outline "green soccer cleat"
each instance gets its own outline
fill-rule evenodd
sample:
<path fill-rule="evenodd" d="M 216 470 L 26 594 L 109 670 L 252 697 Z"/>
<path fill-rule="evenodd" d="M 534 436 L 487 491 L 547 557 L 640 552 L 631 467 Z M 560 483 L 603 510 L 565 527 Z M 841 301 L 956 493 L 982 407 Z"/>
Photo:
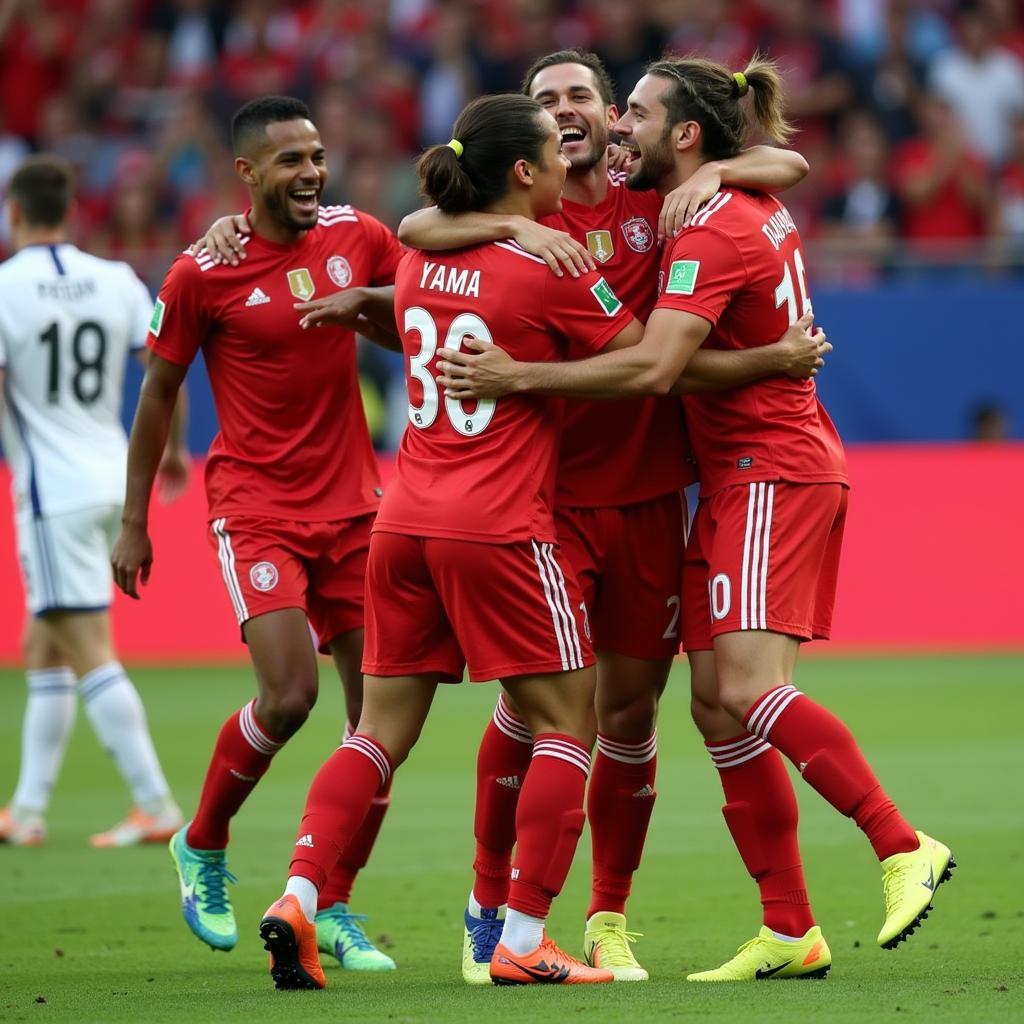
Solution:
<path fill-rule="evenodd" d="M 908 938 L 918 927 L 932 909 L 931 902 L 935 892 L 940 884 L 950 879 L 956 864 L 948 847 L 918 831 L 919 847 L 916 851 L 893 855 L 882 861 L 886 919 L 876 941 L 882 948 L 893 949 Z"/>
<path fill-rule="evenodd" d="M 614 976 L 615 981 L 648 981 L 649 974 L 637 961 L 630 947 L 642 934 L 626 931 L 626 919 L 624 915 L 612 912 L 598 912 L 587 921 L 584 939 L 584 954 L 586 963 L 593 967 L 610 970 Z"/>
<path fill-rule="evenodd" d="M 687 980 L 693 982 L 735 982 L 761 980 L 822 979 L 829 973 L 832 961 L 829 948 L 818 926 L 812 927 L 797 943 L 777 939 L 769 928 L 762 926 L 758 936 L 741 946 L 734 957 L 718 968 L 688 975 Z"/>
<path fill-rule="evenodd" d="M 332 906 L 316 913 L 315 919 L 318 949 L 335 957 L 343 968 L 356 971 L 388 971 L 397 969 L 393 959 L 375 947 L 364 932 L 361 922 L 367 920 L 367 915 L 350 913 L 347 904 L 338 902 Z"/>
<path fill-rule="evenodd" d="M 237 944 L 238 932 L 227 889 L 227 883 L 237 883 L 236 879 L 227 868 L 225 850 L 196 850 L 189 847 L 185 839 L 188 824 L 174 833 L 169 843 L 169 848 L 180 882 L 183 915 L 191 931 L 214 950 L 230 951 Z"/>

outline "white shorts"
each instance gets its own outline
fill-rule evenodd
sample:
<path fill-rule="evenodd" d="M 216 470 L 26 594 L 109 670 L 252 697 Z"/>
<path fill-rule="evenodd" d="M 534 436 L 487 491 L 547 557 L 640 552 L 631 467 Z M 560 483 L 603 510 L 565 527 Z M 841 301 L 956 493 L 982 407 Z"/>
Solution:
<path fill-rule="evenodd" d="M 121 507 L 107 505 L 50 516 L 19 515 L 16 520 L 18 545 L 28 609 L 35 616 L 51 611 L 103 611 L 110 606 L 112 595 L 112 575 L 110 553 L 121 526 Z"/>

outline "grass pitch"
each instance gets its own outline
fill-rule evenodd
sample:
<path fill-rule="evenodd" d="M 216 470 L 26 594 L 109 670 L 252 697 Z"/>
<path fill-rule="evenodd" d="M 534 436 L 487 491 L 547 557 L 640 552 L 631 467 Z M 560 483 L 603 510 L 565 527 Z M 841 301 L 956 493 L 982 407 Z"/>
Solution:
<path fill-rule="evenodd" d="M 636 951 L 653 978 L 648 984 L 558 989 L 469 989 L 460 979 L 461 917 L 470 880 L 473 768 L 476 745 L 497 693 L 492 685 L 442 688 L 420 745 L 396 779 L 393 806 L 370 866 L 357 885 L 352 909 L 370 913 L 369 929 L 400 963 L 394 975 L 359 977 L 328 963 L 326 992 L 277 993 L 272 987 L 256 931 L 261 913 L 281 890 L 307 783 L 342 731 L 341 698 L 329 664 L 324 663 L 322 698 L 307 726 L 281 754 L 235 822 L 229 862 L 241 881 L 232 891 L 242 937 L 235 952 L 216 955 L 192 937 L 181 920 L 176 880 L 165 848 L 91 851 L 86 836 L 115 822 L 127 809 L 128 797 L 82 714 L 50 812 L 50 843 L 40 850 L 0 848 L 5 927 L 0 930 L 0 1021 L 317 1021 L 476 1022 L 500 1015 L 532 1022 L 713 1020 L 718 1021 L 995 1021 L 1024 1019 L 1024 853 L 1023 658 L 988 658 L 807 661 L 798 675 L 802 687 L 842 715 L 855 731 L 889 791 L 914 822 L 951 845 L 960 866 L 923 928 L 895 952 L 881 951 L 874 942 L 881 918 L 880 871 L 861 833 L 798 781 L 802 839 L 812 902 L 834 955 L 833 973 L 823 982 L 698 986 L 685 983 L 687 971 L 717 965 L 757 931 L 759 904 L 721 821 L 719 784 L 688 718 L 686 669 L 679 665 L 663 706 L 660 734 L 658 804 L 630 908 L 629 926 L 645 934 Z M 252 694 L 248 669 L 199 668 L 135 671 L 164 766 L 186 814 L 193 809 L 214 738 L 224 718 Z M 18 672 L 0 674 L 0 799 L 9 797 L 16 775 L 24 684 Z M 571 877 L 549 923 L 553 936 L 578 955 L 588 888 L 588 839 L 585 834 Z"/>

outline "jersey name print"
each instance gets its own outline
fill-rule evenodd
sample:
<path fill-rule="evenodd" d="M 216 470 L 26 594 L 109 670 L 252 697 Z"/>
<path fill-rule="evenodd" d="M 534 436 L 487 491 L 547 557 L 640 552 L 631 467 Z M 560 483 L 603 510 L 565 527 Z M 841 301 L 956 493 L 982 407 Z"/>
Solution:
<path fill-rule="evenodd" d="M 7 370 L 6 399 L 2 427 L 4 447 L 12 472 L 17 511 L 47 516 L 103 505 L 121 505 L 124 495 L 127 443 L 121 420 L 124 372 L 129 350 L 143 347 L 153 307 L 149 292 L 127 264 L 100 259 L 69 244 L 26 246 L 0 266 L 0 364 Z"/>
<path fill-rule="evenodd" d="M 155 354 L 180 365 L 189 365 L 201 349 L 207 366 L 220 425 L 207 462 L 206 483 L 211 519 L 231 515 L 258 515 L 311 522 L 347 519 L 373 512 L 379 502 L 380 482 L 359 393 L 354 333 L 332 325 L 302 330 L 296 302 L 337 293 L 340 287 L 392 284 L 401 249 L 391 232 L 372 217 L 348 207 L 322 208 L 319 224 L 293 245 L 276 244 L 254 234 L 247 245 L 247 258 L 239 267 L 212 264 L 207 256 L 180 255 L 166 277 L 158 299 L 164 306 L 158 327 L 147 340 Z"/>

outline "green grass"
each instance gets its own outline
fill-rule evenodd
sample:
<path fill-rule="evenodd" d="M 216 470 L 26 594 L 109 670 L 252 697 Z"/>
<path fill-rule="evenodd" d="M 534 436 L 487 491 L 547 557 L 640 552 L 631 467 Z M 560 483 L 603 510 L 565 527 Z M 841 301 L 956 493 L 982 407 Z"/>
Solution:
<path fill-rule="evenodd" d="M 659 796 L 643 868 L 636 881 L 629 925 L 645 934 L 636 950 L 653 977 L 648 985 L 555 990 L 467 989 L 460 981 L 461 914 L 470 882 L 472 774 L 477 741 L 496 694 L 491 686 L 448 688 L 441 692 L 421 743 L 397 779 L 393 805 L 372 863 L 357 886 L 353 909 L 371 912 L 370 928 L 400 964 L 394 975 L 361 978 L 328 966 L 329 989 L 321 993 L 275 993 L 255 931 L 262 910 L 281 892 L 296 825 L 311 774 L 336 741 L 342 725 L 341 698 L 329 667 L 320 703 L 302 733 L 283 752 L 236 820 L 231 849 L 241 942 L 231 955 L 214 954 L 189 935 L 180 917 L 176 881 L 164 848 L 92 851 L 86 836 L 113 823 L 126 809 L 127 797 L 82 714 L 50 812 L 50 843 L 41 850 L 0 848 L 4 925 L 0 930 L 0 1021 L 144 1021 L 490 1021 L 495 1013 L 531 1022 L 704 1020 L 803 1021 L 992 1021 L 1024 1018 L 1024 862 L 1022 858 L 1024 659 L 993 658 L 812 661 L 802 667 L 800 683 L 850 723 L 887 787 L 912 820 L 951 845 L 961 865 L 923 929 L 894 953 L 874 944 L 881 914 L 879 871 L 864 837 L 805 787 L 800 787 L 802 839 L 812 900 L 836 963 L 827 982 L 698 987 L 685 983 L 686 971 L 716 965 L 754 933 L 759 921 L 755 888 L 743 871 L 721 820 L 718 781 L 689 722 L 685 669 L 678 669 L 662 709 Z M 194 805 L 213 739 L 224 717 L 251 694 L 248 670 L 198 668 L 136 671 L 168 777 L 186 811 Z M 10 793 L 16 774 L 24 685 L 18 674 L 0 672 L 0 789 Z M 569 881 L 551 916 L 551 931 L 570 949 L 579 952 L 588 882 L 586 835 Z"/>

